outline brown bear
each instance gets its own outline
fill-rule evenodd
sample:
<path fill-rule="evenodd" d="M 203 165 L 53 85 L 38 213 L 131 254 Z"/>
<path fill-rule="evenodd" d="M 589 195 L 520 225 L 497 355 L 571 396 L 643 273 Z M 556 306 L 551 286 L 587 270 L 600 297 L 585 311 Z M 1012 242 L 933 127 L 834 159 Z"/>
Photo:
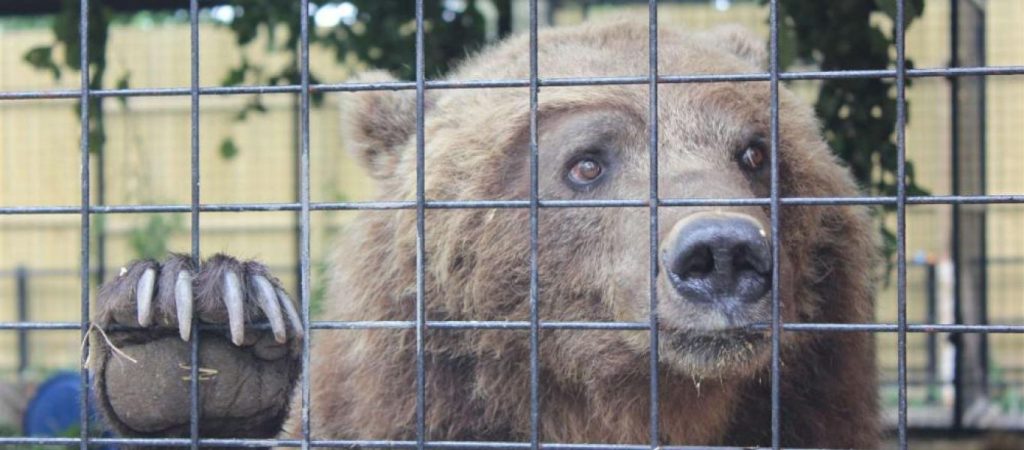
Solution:
<path fill-rule="evenodd" d="M 416 330 L 404 325 L 416 319 L 416 212 L 403 210 L 361 212 L 338 247 L 323 318 L 334 321 L 399 321 L 395 327 L 315 331 L 306 337 L 293 302 L 263 265 L 217 254 L 196 270 L 186 256 L 134 263 L 101 289 L 95 322 L 106 334 L 93 333 L 92 371 L 99 402 L 111 425 L 124 436 L 188 436 L 189 339 L 193 314 L 202 325 L 200 347 L 201 436 L 212 437 L 302 436 L 298 382 L 302 339 L 311 338 L 311 438 L 319 440 L 414 440 L 417 436 Z M 737 206 L 658 206 L 657 294 L 660 445 L 770 445 L 770 385 L 772 260 L 770 210 L 763 201 Z M 646 83 L 578 87 L 541 87 L 538 116 L 538 193 L 544 204 L 538 215 L 538 308 L 541 323 L 587 322 L 648 323 L 651 277 L 649 194 L 649 92 Z M 658 88 L 658 192 L 661 199 L 767 198 L 770 190 L 770 88 L 764 81 L 660 84 Z M 547 443 L 650 444 L 650 331 L 635 326 L 612 330 L 543 327 L 539 334 L 539 439 Z M 431 325 L 424 330 L 425 438 L 446 441 L 525 441 L 531 434 L 529 332 L 522 327 L 475 329 Z M 528 321 L 530 306 L 530 226 L 527 208 L 426 209 L 423 300 L 428 321 Z M 428 200 L 524 200 L 531 191 L 529 96 L 524 88 L 427 90 L 425 106 L 425 193 Z M 790 205 L 780 209 L 779 290 L 784 323 L 862 323 L 872 321 L 876 243 L 867 208 L 848 205 Z M 863 448 L 880 444 L 874 350 L 870 334 L 791 331 L 781 334 L 781 441 L 784 446 Z M 416 199 L 416 95 L 411 91 L 353 93 L 348 124 L 355 150 L 379 185 L 379 200 Z M 643 76 L 648 72 L 648 27 L 624 22 L 544 30 L 538 35 L 541 78 Z M 858 188 L 824 142 L 812 110 L 783 88 L 780 93 L 779 186 L 783 197 L 857 196 Z M 725 26 L 700 33 L 662 27 L 658 37 L 660 74 L 762 73 L 767 63 L 763 43 L 737 27 Z M 529 37 L 519 36 L 478 53 L 451 75 L 451 79 L 526 79 L 529 75 Z M 635 199 L 630 207 L 565 207 L 556 200 Z"/>

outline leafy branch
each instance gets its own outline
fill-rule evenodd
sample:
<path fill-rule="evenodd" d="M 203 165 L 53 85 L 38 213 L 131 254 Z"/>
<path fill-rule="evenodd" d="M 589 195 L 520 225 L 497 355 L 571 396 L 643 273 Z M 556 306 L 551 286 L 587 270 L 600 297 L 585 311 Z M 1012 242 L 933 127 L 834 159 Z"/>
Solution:
<path fill-rule="evenodd" d="M 798 60 L 815 63 L 824 71 L 864 69 L 885 69 L 895 64 L 893 59 L 895 43 L 896 0 L 833 0 L 826 2 L 798 0 L 781 0 L 779 4 L 782 27 L 780 31 L 780 65 L 787 66 Z M 879 78 L 822 79 L 815 108 L 825 130 L 825 136 L 832 149 L 847 165 L 860 185 L 870 194 L 876 196 L 895 196 L 899 184 L 897 149 L 894 139 L 897 121 L 897 105 L 895 80 Z M 905 181 L 908 195 L 924 195 L 928 192 L 916 182 L 913 162 L 907 160 Z M 906 0 L 905 26 L 923 14 L 924 0 Z M 891 260 L 896 248 L 896 235 L 883 224 L 882 229 L 887 260 Z M 887 33 L 870 18 L 879 11 L 892 19 L 892 29 Z M 895 205 L 885 205 L 883 210 L 886 214 L 895 210 Z M 906 60 L 907 68 L 913 68 L 912 61 Z"/>
<path fill-rule="evenodd" d="M 403 78 L 414 78 L 415 18 L 413 4 L 403 0 L 351 0 L 344 3 L 349 13 L 340 17 L 336 24 L 318 27 L 313 16 L 309 17 L 309 44 L 326 49 L 335 56 L 337 62 L 344 64 L 354 59 L 373 67 L 390 71 Z M 301 83 L 298 65 L 301 26 L 299 3 L 270 0 L 237 0 L 230 3 L 235 11 L 225 25 L 234 33 L 239 48 L 245 48 L 257 42 L 257 37 L 266 36 L 266 52 L 286 52 L 291 63 L 274 72 L 244 57 L 226 74 L 221 83 L 230 86 L 252 83 L 262 85 L 292 85 Z M 482 45 L 485 39 L 485 22 L 477 6 L 477 0 L 424 2 L 425 50 L 425 70 L 428 75 L 440 75 L 469 51 Z M 260 96 L 256 94 L 235 116 L 236 121 L 244 121 L 250 114 L 266 112 Z M 239 152 L 239 148 L 229 136 L 222 141 L 219 152 L 229 159 Z M 337 2 L 316 1 L 311 3 L 311 10 L 339 7 Z M 321 106 L 323 99 L 323 92 L 313 92 L 311 96 L 313 106 Z M 310 72 L 310 82 L 314 84 L 322 82 L 318 75 Z"/>

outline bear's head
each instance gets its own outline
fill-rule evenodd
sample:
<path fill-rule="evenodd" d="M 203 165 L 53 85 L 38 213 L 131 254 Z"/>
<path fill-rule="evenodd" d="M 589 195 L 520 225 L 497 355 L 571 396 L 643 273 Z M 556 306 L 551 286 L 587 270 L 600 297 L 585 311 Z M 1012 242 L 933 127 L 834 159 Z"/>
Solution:
<path fill-rule="evenodd" d="M 615 23 L 544 31 L 539 46 L 539 102 L 537 131 L 539 314 L 542 323 L 599 321 L 632 324 L 632 330 L 543 329 L 540 362 L 551 377 L 567 382 L 647 376 L 651 293 L 656 292 L 660 361 L 665 369 L 683 376 L 749 377 L 764 369 L 770 359 L 770 328 L 750 326 L 772 322 L 772 232 L 780 233 L 778 289 L 783 322 L 861 322 L 871 320 L 873 266 L 877 250 L 866 208 L 848 205 L 785 205 L 779 209 L 780 227 L 773 231 L 770 218 L 770 87 L 768 82 L 661 83 L 657 91 L 657 183 L 652 187 L 650 95 L 646 82 L 559 87 L 558 78 L 648 76 L 648 28 L 643 24 Z M 428 201 L 471 200 L 521 200 L 517 208 L 427 208 L 425 227 L 425 298 L 428 320 L 526 321 L 530 307 L 530 222 L 526 206 L 531 189 L 529 91 L 521 87 L 428 89 L 425 100 L 425 193 Z M 342 269 L 340 317 L 374 320 L 411 320 L 415 295 L 415 211 L 370 212 L 356 237 L 358 261 L 344 258 Z M 413 90 L 358 93 L 345 123 L 355 151 L 379 184 L 381 200 L 416 199 L 416 106 Z M 779 185 L 781 197 L 850 197 L 859 193 L 853 180 L 825 145 L 812 110 L 781 86 L 779 104 Z M 738 27 L 724 26 L 703 33 L 661 28 L 658 41 L 658 69 L 661 76 L 765 72 L 764 44 Z M 430 336 L 428 350 L 453 357 L 497 358 L 526 354 L 529 345 L 522 332 L 440 330 Z M 469 58 L 450 79 L 524 80 L 529 76 L 529 38 L 521 36 Z M 652 257 L 649 199 L 654 186 L 662 203 L 657 209 L 657 246 Z M 742 205 L 671 205 L 673 199 L 753 199 Z M 811 344 L 815 335 L 788 331 L 781 336 L 786 350 Z M 609 200 L 605 205 L 567 206 L 578 200 Z M 389 79 L 377 72 L 365 78 L 373 82 Z"/>

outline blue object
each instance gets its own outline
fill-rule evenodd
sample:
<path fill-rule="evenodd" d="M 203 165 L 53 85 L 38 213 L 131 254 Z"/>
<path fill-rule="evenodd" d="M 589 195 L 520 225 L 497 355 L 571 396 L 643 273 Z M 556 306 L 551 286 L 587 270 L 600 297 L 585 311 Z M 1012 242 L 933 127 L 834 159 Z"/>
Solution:
<path fill-rule="evenodd" d="M 38 437 L 77 437 L 81 421 L 80 411 L 81 377 L 79 373 L 71 372 L 58 372 L 45 381 L 39 386 L 35 395 L 28 403 L 23 419 L 23 431 L 27 436 Z M 90 397 L 90 425 L 94 427 L 100 424 L 96 416 L 94 407 L 95 401 Z M 104 449 L 113 450 L 115 447 L 100 447 Z M 109 436 L 108 432 L 103 436 Z"/>

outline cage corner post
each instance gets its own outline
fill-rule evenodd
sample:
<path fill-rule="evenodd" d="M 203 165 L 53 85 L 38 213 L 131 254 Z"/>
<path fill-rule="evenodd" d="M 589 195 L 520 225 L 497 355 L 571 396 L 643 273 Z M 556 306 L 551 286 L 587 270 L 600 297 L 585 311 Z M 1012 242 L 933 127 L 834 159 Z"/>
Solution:
<path fill-rule="evenodd" d="M 986 192 L 986 165 L 985 75 L 967 77 L 951 77 L 951 167 L 952 195 L 957 196 L 969 195 L 984 196 Z M 986 214 L 987 204 L 952 204 L 952 229 L 950 247 L 954 265 L 954 320 L 957 325 L 984 325 L 988 324 L 986 307 L 987 297 Z M 988 398 L 987 374 L 988 362 L 986 333 L 961 333 L 952 335 L 955 350 L 954 380 L 953 430 L 975 427 L 972 411 L 985 404 Z M 950 35 L 950 67 L 984 67 L 986 63 L 985 54 L 985 26 L 986 12 L 984 3 L 967 0 L 951 0 Z"/>

